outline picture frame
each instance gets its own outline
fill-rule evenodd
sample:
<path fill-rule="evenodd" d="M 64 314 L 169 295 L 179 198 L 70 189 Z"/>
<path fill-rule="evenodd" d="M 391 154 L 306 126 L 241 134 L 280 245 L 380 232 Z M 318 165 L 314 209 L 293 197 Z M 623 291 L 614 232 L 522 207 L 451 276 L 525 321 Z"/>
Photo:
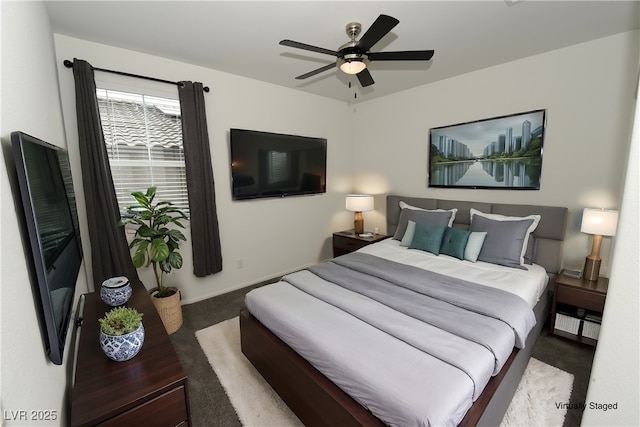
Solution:
<path fill-rule="evenodd" d="M 428 187 L 479 189 L 539 190 L 542 168 L 542 161 L 546 123 L 546 109 L 539 109 L 530 111 L 451 125 L 431 128 L 429 132 Z"/>

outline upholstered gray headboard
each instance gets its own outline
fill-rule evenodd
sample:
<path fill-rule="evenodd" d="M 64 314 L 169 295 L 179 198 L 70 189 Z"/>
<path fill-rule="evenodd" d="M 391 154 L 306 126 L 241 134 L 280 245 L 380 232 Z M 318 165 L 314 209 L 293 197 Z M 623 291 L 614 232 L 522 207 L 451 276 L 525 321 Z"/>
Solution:
<path fill-rule="evenodd" d="M 562 207 L 506 204 L 449 200 L 426 198 L 407 197 L 395 195 L 388 195 L 386 207 L 387 225 L 387 234 L 393 235 L 397 228 L 400 212 L 399 202 L 403 201 L 408 204 L 426 209 L 458 209 L 453 226 L 462 229 L 468 229 L 470 225 L 470 207 L 483 212 L 512 216 L 525 216 L 535 214 L 541 215 L 541 219 L 534 233 L 536 246 L 534 262 L 544 267 L 549 274 L 554 275 L 558 273 L 562 266 L 563 240 L 564 242 L 568 212 L 568 208 Z"/>

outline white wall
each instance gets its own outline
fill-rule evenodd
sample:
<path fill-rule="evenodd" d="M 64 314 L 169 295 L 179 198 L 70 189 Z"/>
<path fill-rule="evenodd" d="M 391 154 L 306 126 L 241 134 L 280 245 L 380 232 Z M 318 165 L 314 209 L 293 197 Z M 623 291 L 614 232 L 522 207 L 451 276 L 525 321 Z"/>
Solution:
<path fill-rule="evenodd" d="M 70 352 L 66 350 L 62 367 L 52 364 L 45 354 L 42 337 L 34 302 L 36 297 L 32 291 L 26 260 L 29 248 L 23 246 L 18 217 L 22 212 L 14 202 L 11 184 L 17 184 L 10 145 L 10 132 L 20 130 L 61 147 L 66 147 L 58 89 L 52 35 L 44 5 L 39 2 L 0 2 L 2 38 L 1 111 L 0 136 L 3 154 L 0 164 L 2 209 L 0 266 L 1 333 L 1 407 L 5 425 L 66 425 L 65 403 L 68 375 L 66 366 Z M 30 410 L 56 410 L 57 421 L 48 422 L 31 419 Z M 87 291 L 85 271 L 82 266 L 76 296 Z M 10 421 L 17 414 L 27 416 L 21 421 Z M 69 350 L 71 332 L 66 343 Z"/>
<path fill-rule="evenodd" d="M 183 268 L 172 272 L 164 284 L 179 285 L 183 295 L 183 303 L 193 302 L 280 275 L 331 257 L 331 232 L 350 227 L 350 215 L 344 209 L 344 195 L 351 190 L 352 153 L 351 148 L 351 117 L 348 104 L 180 62 L 59 35 L 54 35 L 60 86 L 66 128 L 74 172 L 80 173 L 73 79 L 73 72 L 63 66 L 64 59 L 82 58 L 96 67 L 117 70 L 174 81 L 185 80 L 199 81 L 212 89 L 205 96 L 214 175 L 223 260 L 223 272 L 204 278 L 194 277 L 190 242 L 183 244 L 180 251 L 185 260 Z M 322 195 L 233 202 L 231 198 L 230 167 L 228 138 L 229 128 L 242 128 L 328 138 L 327 193 Z M 108 80 L 117 85 L 126 85 L 133 90 L 140 86 L 151 87 L 153 91 L 178 92 L 173 85 L 153 84 L 141 79 L 117 78 L 111 74 L 96 72 L 96 80 Z M 151 271 L 145 270 L 140 277 L 149 288 L 154 286 Z M 84 196 L 79 194 L 79 205 L 84 205 Z M 87 243 L 86 224 L 81 224 Z"/>
<path fill-rule="evenodd" d="M 512 203 L 565 206 L 571 209 L 564 252 L 566 268 L 581 268 L 592 244 L 589 237 L 579 232 L 582 207 L 618 208 L 628 146 L 638 55 L 638 31 L 613 36 L 531 57 L 460 76 L 357 105 L 356 118 L 356 134 L 354 187 L 359 191 L 377 194 L 390 192 L 412 196 Z M 536 109 L 547 109 L 547 123 L 540 191 L 440 189 L 427 187 L 428 138 L 430 128 L 528 111 Z M 384 227 L 384 204 L 381 197 L 376 203 L 378 212 L 365 214 L 365 221 L 369 218 L 372 226 Z M 611 238 L 603 240 L 603 274 L 607 273 L 607 255 Z"/>
<path fill-rule="evenodd" d="M 640 176 L 639 172 L 640 158 L 640 110 L 636 107 L 634 128 L 628 162 L 624 194 L 615 246 L 615 251 L 604 314 L 604 319 L 593 364 L 582 425 L 587 426 L 640 426 L 639 356 L 640 342 L 638 304 L 640 300 L 638 281 L 640 274 L 640 253 L 639 249 L 640 233 L 638 217 L 640 217 Z"/>

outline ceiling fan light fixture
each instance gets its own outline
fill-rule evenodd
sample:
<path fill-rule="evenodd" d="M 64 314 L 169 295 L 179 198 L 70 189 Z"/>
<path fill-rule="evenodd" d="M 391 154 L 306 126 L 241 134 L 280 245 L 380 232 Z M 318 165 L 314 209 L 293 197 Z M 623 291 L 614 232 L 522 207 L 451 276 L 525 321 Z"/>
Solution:
<path fill-rule="evenodd" d="M 337 64 L 341 71 L 347 74 L 353 75 L 361 72 L 366 69 L 369 63 L 368 56 L 360 53 L 348 53 L 342 57 L 338 58 Z"/>
<path fill-rule="evenodd" d="M 367 66 L 365 62 L 360 60 L 349 60 L 343 62 L 340 66 L 340 70 L 347 74 L 351 74 L 352 75 L 357 74 L 364 70 Z"/>
<path fill-rule="evenodd" d="M 380 52 L 371 52 L 371 49 L 399 23 L 397 19 L 381 13 L 360 39 L 356 40 L 361 31 L 361 25 L 355 21 L 346 25 L 346 32 L 351 40 L 343 45 L 336 50 L 332 50 L 286 39 L 280 41 L 280 45 L 287 46 L 313 52 L 320 53 L 336 57 L 336 61 L 294 78 L 301 80 L 311 77 L 323 72 L 336 68 L 348 75 L 356 75 L 362 87 L 366 87 L 375 83 L 368 69 L 370 61 L 426 61 L 431 60 L 434 50 Z M 503 0 L 507 2 L 516 2 L 525 0 Z"/>

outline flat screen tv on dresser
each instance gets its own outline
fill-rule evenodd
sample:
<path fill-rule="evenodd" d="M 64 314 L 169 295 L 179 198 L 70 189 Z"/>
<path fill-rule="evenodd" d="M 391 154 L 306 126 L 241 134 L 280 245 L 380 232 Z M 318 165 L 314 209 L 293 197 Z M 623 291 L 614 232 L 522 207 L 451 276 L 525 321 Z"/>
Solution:
<path fill-rule="evenodd" d="M 52 362 L 58 365 L 62 364 L 67 334 L 71 317 L 77 278 L 82 259 L 82 250 L 69 159 L 65 150 L 22 132 L 12 132 L 11 137 L 21 200 L 24 213 L 25 232 L 23 238 L 26 250 L 30 256 L 32 284 L 43 324 L 43 334 L 47 353 Z"/>

